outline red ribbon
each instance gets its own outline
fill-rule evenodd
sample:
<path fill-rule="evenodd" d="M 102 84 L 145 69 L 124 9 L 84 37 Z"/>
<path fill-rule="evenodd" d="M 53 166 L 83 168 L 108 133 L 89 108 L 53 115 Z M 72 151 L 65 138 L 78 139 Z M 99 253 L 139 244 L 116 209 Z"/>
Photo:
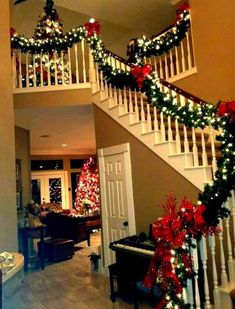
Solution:
<path fill-rule="evenodd" d="M 185 11 L 189 11 L 190 7 L 187 3 L 182 3 L 184 4 L 180 5 L 176 11 L 176 16 L 175 23 L 181 19 L 181 14 Z"/>
<path fill-rule="evenodd" d="M 217 110 L 217 114 L 219 117 L 223 117 L 226 115 L 224 114 L 229 114 L 229 115 L 235 112 L 235 101 L 229 101 L 225 102 L 221 101 L 218 106 Z"/>
<path fill-rule="evenodd" d="M 84 26 L 87 32 L 88 37 L 92 36 L 95 32 L 98 36 L 100 33 L 100 26 L 99 22 L 95 21 L 93 22 L 89 22 L 84 24 Z"/>
<path fill-rule="evenodd" d="M 142 67 L 140 66 L 135 66 L 133 70 L 131 70 L 131 74 L 136 80 L 136 82 L 139 88 L 142 88 L 143 86 L 143 84 L 147 76 L 151 73 L 152 69 L 151 65 L 147 64 Z"/>

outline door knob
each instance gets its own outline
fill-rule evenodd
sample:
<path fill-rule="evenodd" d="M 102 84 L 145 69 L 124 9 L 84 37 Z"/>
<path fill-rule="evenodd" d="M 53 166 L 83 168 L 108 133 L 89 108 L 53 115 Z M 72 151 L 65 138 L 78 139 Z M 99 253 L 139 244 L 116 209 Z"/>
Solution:
<path fill-rule="evenodd" d="M 124 221 L 123 224 L 123 226 L 128 226 L 128 221 Z"/>

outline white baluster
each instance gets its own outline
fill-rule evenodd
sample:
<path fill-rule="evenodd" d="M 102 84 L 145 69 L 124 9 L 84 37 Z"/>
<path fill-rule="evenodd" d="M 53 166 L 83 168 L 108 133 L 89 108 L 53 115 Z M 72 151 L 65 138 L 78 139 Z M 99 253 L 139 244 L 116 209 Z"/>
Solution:
<path fill-rule="evenodd" d="M 188 67 L 188 69 L 191 69 L 192 67 L 192 61 L 190 48 L 189 35 L 187 31 L 186 36 L 187 50 Z"/>
<path fill-rule="evenodd" d="M 195 129 L 193 126 L 192 131 L 192 137 L 193 145 L 192 149 L 193 153 L 193 159 L 194 165 L 195 167 L 199 166 L 198 150 L 196 139 Z"/>
<path fill-rule="evenodd" d="M 123 92 L 123 101 L 125 113 L 128 113 L 128 107 L 127 98 L 126 87 L 124 87 Z"/>
<path fill-rule="evenodd" d="M 176 149 L 176 153 L 179 154 L 181 153 L 181 141 L 179 131 L 179 126 L 178 121 L 179 120 L 175 119 L 175 133 Z"/>
<path fill-rule="evenodd" d="M 207 253 L 206 240 L 204 236 L 202 236 L 202 238 L 200 242 L 200 251 L 202 262 L 203 273 L 204 281 L 204 289 L 205 299 L 204 308 L 207 309 L 211 308 L 210 298 L 208 281 L 207 268 L 207 262 L 208 258 L 207 257 Z"/>
<path fill-rule="evenodd" d="M 104 84 L 103 73 L 101 70 L 100 75 L 100 90 L 103 91 L 104 89 Z"/>
<path fill-rule="evenodd" d="M 173 57 L 172 50 L 169 51 L 170 57 L 170 77 L 173 77 L 174 75 L 174 70 Z"/>
<path fill-rule="evenodd" d="M 65 78 L 64 63 L 64 54 L 62 50 L 61 52 L 61 56 L 60 54 L 61 59 L 61 63 L 62 77 L 62 83 L 64 86 L 65 82 Z"/>
<path fill-rule="evenodd" d="M 165 79 L 168 79 L 169 77 L 168 68 L 167 57 L 165 53 L 164 57 L 165 67 Z"/>
<path fill-rule="evenodd" d="M 164 117 L 163 113 L 161 111 L 160 116 L 160 124 L 161 138 L 161 142 L 165 142 L 166 140 L 166 134 L 165 130 Z"/>
<path fill-rule="evenodd" d="M 141 92 L 139 93 L 140 95 L 140 110 L 141 108 L 140 113 L 141 121 L 145 121 L 145 114 L 143 100 L 143 96 Z"/>
<path fill-rule="evenodd" d="M 199 269 L 198 256 L 198 251 L 197 244 L 195 239 L 192 239 L 192 244 L 194 247 L 195 248 L 191 248 L 191 254 L 193 258 L 193 269 L 195 274 L 194 278 L 194 282 L 195 296 L 194 294 L 195 300 L 195 305 L 196 309 L 201 309 L 200 302 L 200 295 L 199 291 L 198 274 Z"/>
<path fill-rule="evenodd" d="M 19 52 L 19 73 L 18 77 L 19 81 L 19 88 L 22 88 L 22 54 L 23 53 Z"/>
<path fill-rule="evenodd" d="M 235 200 L 234 191 L 231 191 L 230 205 L 232 218 L 233 232 L 233 247 L 234 251 L 233 254 L 235 257 Z"/>
<path fill-rule="evenodd" d="M 48 69 L 47 74 L 48 82 L 48 86 L 52 85 L 51 84 L 51 80 L 50 67 L 50 55 L 48 52 Z M 63 71 L 63 68 L 62 69 Z"/>
<path fill-rule="evenodd" d="M 26 56 L 26 78 L 25 76 L 26 80 L 26 87 L 29 87 L 29 54 L 27 51 Z"/>
<path fill-rule="evenodd" d="M 123 99 L 121 90 L 122 91 L 123 90 L 119 89 L 118 90 L 118 103 L 120 107 L 123 103 Z"/>
<path fill-rule="evenodd" d="M 228 263 L 228 267 L 229 279 L 231 283 L 234 283 L 235 279 L 234 268 L 233 258 L 232 251 L 232 244 L 230 230 L 230 217 L 229 215 L 226 219 L 225 217 L 225 221 L 227 244 L 227 251 Z M 227 201 L 226 204 L 226 208 L 231 211 L 230 205 L 230 201 Z"/>
<path fill-rule="evenodd" d="M 33 86 L 36 87 L 37 85 L 37 81 L 36 70 L 36 66 L 35 57 L 39 56 L 37 55 L 38 56 L 34 55 L 33 56 L 33 65 L 32 63 L 33 67 L 33 79 L 32 83 L 33 81 Z"/>
<path fill-rule="evenodd" d="M 132 96 L 132 92 L 130 87 L 128 93 L 129 91 L 129 110 L 132 115 L 133 112 L 133 107 Z"/>
<path fill-rule="evenodd" d="M 216 158 L 215 143 L 214 134 L 214 130 L 211 125 L 210 128 L 210 137 L 211 145 L 212 161 L 212 168 L 214 179 L 216 178 L 215 175 L 215 174 L 217 170 L 217 162 Z"/>
<path fill-rule="evenodd" d="M 228 277 L 226 271 L 225 257 L 223 241 L 223 227 L 222 222 L 220 219 L 219 226 L 222 232 L 219 233 L 220 252 L 220 256 L 221 272 L 221 278 L 222 286 L 225 288 L 228 282 Z"/>
<path fill-rule="evenodd" d="M 202 129 L 201 136 L 202 152 L 202 165 L 205 166 L 203 167 L 208 166 L 208 159 L 206 151 L 205 140 L 205 136 L 203 131 Z"/>
<path fill-rule="evenodd" d="M 162 57 L 159 57 L 159 74 L 160 78 L 161 78 L 165 79 L 164 78 L 163 68 Z"/>
<path fill-rule="evenodd" d="M 184 151 L 187 155 L 189 152 L 189 145 L 187 132 L 187 128 L 184 124 L 183 128 L 184 132 Z"/>
<path fill-rule="evenodd" d="M 44 84 L 43 72 L 42 57 L 43 56 L 41 52 L 40 57 L 40 83 L 42 87 Z"/>
<path fill-rule="evenodd" d="M 178 52 L 178 47 L 175 47 L 175 56 L 176 60 L 175 58 L 176 68 L 176 75 L 180 73 L 179 59 Z"/>
<path fill-rule="evenodd" d="M 182 40 L 180 44 L 181 50 L 181 58 L 182 68 L 182 72 L 185 72 L 186 68 L 185 60 L 184 47 L 183 41 Z"/>
<path fill-rule="evenodd" d="M 17 73 L 16 66 L 16 55 L 14 49 L 12 52 L 12 67 L 13 83 L 13 88 L 16 88 L 17 86 L 17 82 L 16 71 Z"/>
<path fill-rule="evenodd" d="M 218 276 L 216 264 L 215 251 L 215 236 L 213 235 L 214 236 L 209 236 L 209 244 L 211 249 L 212 265 L 213 283 L 213 291 L 215 307 L 217 309 L 221 308 L 220 307 L 220 301 L 218 285 Z"/>
<path fill-rule="evenodd" d="M 72 84 L 72 78 L 71 63 L 71 48 L 68 48 L 67 53 L 68 51 L 68 64 L 69 78 L 69 84 Z M 89 58 L 90 60 L 90 57 Z"/>
<path fill-rule="evenodd" d="M 83 79 L 83 83 L 87 82 L 86 81 L 86 69 L 85 54 L 85 49 L 84 44 L 85 40 L 83 39 L 81 42 L 82 59 L 82 65 Z"/>
<path fill-rule="evenodd" d="M 100 76 L 97 62 L 95 65 L 96 70 L 94 71 L 96 71 L 96 75 L 97 87 L 97 91 L 99 91 L 101 87 Z"/>
<path fill-rule="evenodd" d="M 152 131 L 152 124 L 151 115 L 150 108 L 150 104 L 147 103 L 147 130 L 148 132 Z"/>
<path fill-rule="evenodd" d="M 76 84 L 79 84 L 80 82 L 79 76 L 79 72 L 78 57 L 78 43 L 76 43 L 74 44 L 75 60 L 75 64 L 76 80 Z"/>
<path fill-rule="evenodd" d="M 138 104 L 138 102 L 137 93 L 135 89 L 134 94 L 134 108 L 136 121 L 137 123 L 140 119 Z"/>
<path fill-rule="evenodd" d="M 54 54 L 54 59 L 55 73 L 55 85 L 58 85 L 58 79 L 57 64 L 57 55 L 55 51 Z"/>
<path fill-rule="evenodd" d="M 114 95 L 114 106 L 117 106 L 118 104 L 118 96 L 117 89 L 118 88 L 114 87 L 114 93 L 113 91 Z"/>
<path fill-rule="evenodd" d="M 173 134 L 171 126 L 171 117 L 169 116 L 167 117 L 168 127 L 168 141 L 171 142 L 173 141 Z"/>

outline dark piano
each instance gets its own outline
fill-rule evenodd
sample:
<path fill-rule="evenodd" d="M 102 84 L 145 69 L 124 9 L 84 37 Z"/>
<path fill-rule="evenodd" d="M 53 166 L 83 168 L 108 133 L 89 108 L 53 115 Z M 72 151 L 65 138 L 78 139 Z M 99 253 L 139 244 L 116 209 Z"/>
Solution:
<path fill-rule="evenodd" d="M 118 284 L 118 293 L 111 292 L 111 298 L 115 299 L 114 293 L 116 295 L 123 294 L 132 294 L 135 285 L 137 281 L 143 281 L 144 278 L 148 270 L 151 258 L 154 255 L 155 247 L 154 243 L 149 239 L 144 240 L 140 237 L 136 235 L 124 238 L 117 241 L 111 242 L 109 248 L 116 252 L 116 263 L 110 266 L 111 270 L 113 267 Z"/>

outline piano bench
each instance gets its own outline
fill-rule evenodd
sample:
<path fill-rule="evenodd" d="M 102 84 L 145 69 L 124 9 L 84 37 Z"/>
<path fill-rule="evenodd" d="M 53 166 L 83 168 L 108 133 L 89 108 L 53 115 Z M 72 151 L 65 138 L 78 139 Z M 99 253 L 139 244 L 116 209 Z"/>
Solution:
<path fill-rule="evenodd" d="M 115 292 L 114 284 L 114 280 L 118 280 L 118 265 L 119 264 L 116 263 L 112 264 L 108 266 L 109 270 L 110 287 L 110 298 L 112 302 L 115 302 L 116 298 L 117 294 L 118 296 L 118 291 Z"/>
<path fill-rule="evenodd" d="M 160 288 L 156 285 L 153 286 L 153 288 L 149 289 L 143 285 L 143 281 L 138 281 L 136 284 L 135 288 L 134 299 L 134 309 L 138 309 L 139 308 L 138 304 L 140 299 L 146 299 L 151 307 L 151 308 L 155 308 L 157 303 L 159 303 L 161 299 L 161 292 Z"/>

